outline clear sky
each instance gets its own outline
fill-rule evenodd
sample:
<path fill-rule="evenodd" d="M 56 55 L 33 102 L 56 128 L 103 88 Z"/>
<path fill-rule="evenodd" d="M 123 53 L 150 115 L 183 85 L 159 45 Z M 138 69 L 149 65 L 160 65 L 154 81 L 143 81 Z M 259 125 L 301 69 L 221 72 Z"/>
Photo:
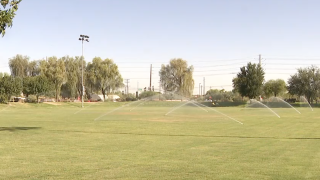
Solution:
<path fill-rule="evenodd" d="M 159 78 L 158 74 L 161 64 L 167 64 L 171 58 L 182 58 L 188 61 L 189 65 L 193 65 L 195 70 L 194 77 L 196 85 L 194 95 L 198 92 L 199 83 L 203 83 L 203 77 L 206 78 L 206 89 L 213 88 L 232 90 L 232 79 L 239 70 L 239 67 L 245 65 L 249 61 L 258 63 L 258 55 L 261 54 L 263 59 L 263 66 L 266 70 L 266 80 L 277 78 L 281 78 L 286 81 L 290 75 L 295 73 L 297 67 L 305 67 L 313 64 L 320 65 L 320 33 L 319 12 L 320 0 L 96 0 L 92 1 L 84 0 L 23 0 L 20 6 L 12 28 L 7 30 L 6 35 L 0 39 L 0 71 L 9 72 L 8 59 L 18 54 L 27 55 L 32 60 L 36 60 L 51 56 L 61 57 L 66 55 L 73 56 L 81 56 L 81 43 L 78 39 L 80 34 L 90 35 L 90 42 L 84 45 L 84 55 L 87 61 L 91 61 L 93 57 L 112 58 L 118 65 L 123 78 L 130 79 L 130 92 L 136 91 L 138 81 L 140 89 L 149 85 L 150 64 L 153 64 L 152 83 L 158 90 Z"/>

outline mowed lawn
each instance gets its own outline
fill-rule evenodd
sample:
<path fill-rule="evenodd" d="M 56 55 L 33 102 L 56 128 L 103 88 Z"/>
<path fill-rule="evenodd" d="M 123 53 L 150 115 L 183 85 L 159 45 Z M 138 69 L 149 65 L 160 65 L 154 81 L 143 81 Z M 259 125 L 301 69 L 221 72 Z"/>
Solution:
<path fill-rule="evenodd" d="M 280 119 L 267 109 L 246 109 L 239 107 L 211 108 L 228 116 L 224 116 L 210 109 L 198 107 L 192 104 L 188 104 L 177 109 L 165 116 L 177 103 L 150 102 L 142 103 L 137 102 L 124 107 L 125 103 L 85 103 L 85 108 L 81 109 L 79 103 L 34 104 L 25 104 L 13 103 L 9 106 L 0 104 L 0 179 L 291 179 L 320 179 L 320 109 L 298 108 L 301 114 L 290 108 L 272 109 L 282 117 Z"/>

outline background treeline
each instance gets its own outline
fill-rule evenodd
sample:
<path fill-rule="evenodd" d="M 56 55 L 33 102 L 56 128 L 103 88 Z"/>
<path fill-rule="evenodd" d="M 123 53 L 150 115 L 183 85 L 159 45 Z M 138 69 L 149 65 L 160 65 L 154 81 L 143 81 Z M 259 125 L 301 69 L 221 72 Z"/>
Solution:
<path fill-rule="evenodd" d="M 250 99 L 261 97 L 266 98 L 273 96 L 286 96 L 286 98 L 292 98 L 296 97 L 305 96 L 305 97 L 309 103 L 318 102 L 320 94 L 320 71 L 318 67 L 313 65 L 309 67 L 303 68 L 298 68 L 296 73 L 290 76 L 286 84 L 285 80 L 280 79 L 265 81 L 264 77 L 265 73 L 263 68 L 258 64 L 247 63 L 247 66 L 240 67 L 240 71 L 237 75 L 233 80 L 233 84 L 234 92 L 238 92 L 242 97 L 247 97 Z"/>
<path fill-rule="evenodd" d="M 85 94 L 88 99 L 91 93 L 97 93 L 102 94 L 105 96 L 109 93 L 115 93 L 119 88 L 124 87 L 123 80 L 116 64 L 110 59 L 103 59 L 99 57 L 93 58 L 92 62 L 86 63 L 83 58 L 77 56 L 73 57 L 66 56 L 59 58 L 55 57 L 55 56 L 40 60 L 30 61 L 28 56 L 17 55 L 14 57 L 9 59 L 9 64 L 11 75 L 4 73 L 0 73 L 0 102 L 8 102 L 12 96 L 21 96 L 21 92 L 27 97 L 31 95 L 38 97 L 42 95 L 53 97 L 58 101 L 61 98 L 76 99 L 81 96 L 83 90 L 82 87 L 82 63 L 83 65 L 83 79 L 85 87 Z"/>

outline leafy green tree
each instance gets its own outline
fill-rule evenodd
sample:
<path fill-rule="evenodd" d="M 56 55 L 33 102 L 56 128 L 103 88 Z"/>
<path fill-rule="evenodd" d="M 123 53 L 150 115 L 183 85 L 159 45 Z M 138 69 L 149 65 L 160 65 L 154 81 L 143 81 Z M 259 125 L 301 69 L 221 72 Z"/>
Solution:
<path fill-rule="evenodd" d="M 97 79 L 95 69 L 94 64 L 89 62 L 86 68 L 86 72 L 85 76 L 86 82 L 87 93 L 90 92 L 90 93 L 97 92 L 99 91 L 97 83 Z"/>
<path fill-rule="evenodd" d="M 52 89 L 53 86 L 52 85 L 48 79 L 43 75 L 37 75 L 39 76 L 25 77 L 23 80 L 23 91 L 22 89 L 23 94 L 27 97 L 32 94 L 36 96 L 38 102 L 39 95 L 43 94 Z"/>
<path fill-rule="evenodd" d="M 5 75 L 1 78 L 0 83 L 0 91 L 1 101 L 4 102 L 9 102 L 12 96 L 14 95 L 18 95 L 21 93 L 22 89 L 22 79 L 18 77 L 8 76 L 10 75 Z"/>
<path fill-rule="evenodd" d="M 104 100 L 106 94 L 116 90 L 122 86 L 123 86 L 122 79 L 121 75 L 116 64 L 114 64 L 113 60 L 109 59 L 102 60 L 100 57 L 95 57 L 92 61 L 92 63 L 88 63 L 87 70 L 87 79 L 89 86 L 90 86 L 94 89 L 100 90 L 104 97 Z"/>
<path fill-rule="evenodd" d="M 78 94 L 78 96 L 81 96 L 83 90 L 82 85 L 82 62 L 83 64 L 83 82 L 85 87 L 87 86 L 86 81 L 86 71 L 87 67 L 86 69 L 87 64 L 84 58 L 79 56 L 76 56 L 75 59 L 75 63 L 77 68 L 75 69 L 76 71 L 77 76 L 78 80 L 76 85 Z"/>
<path fill-rule="evenodd" d="M 1 33 L 3 37 L 5 35 L 5 31 L 7 28 L 8 27 L 12 27 L 13 18 L 15 17 L 16 13 L 17 9 L 18 11 L 18 7 L 19 3 L 23 0 L 0 0 L 0 3 L 3 8 L 2 10 L 0 7 L 0 35 Z"/>
<path fill-rule="evenodd" d="M 266 96 L 269 97 L 272 95 L 275 97 L 277 97 L 277 95 L 284 93 L 286 90 L 286 85 L 285 81 L 281 79 L 276 79 L 278 80 L 270 80 L 266 82 L 263 86 L 263 90 Z"/>
<path fill-rule="evenodd" d="M 22 91 L 25 97 L 27 97 L 32 94 L 33 94 L 33 90 L 34 78 L 29 76 L 25 77 L 23 79 L 23 84 Z"/>
<path fill-rule="evenodd" d="M 159 94 L 159 92 L 149 91 L 145 91 L 143 92 L 140 94 L 139 95 L 140 100 L 141 99 L 154 96 Z"/>
<path fill-rule="evenodd" d="M 49 81 L 51 81 L 54 87 L 55 91 L 55 97 L 57 101 L 61 91 L 61 88 L 62 84 L 66 83 L 67 78 L 66 77 L 66 70 L 65 66 L 64 59 L 57 59 L 57 57 L 53 56 L 54 57 L 49 57 L 47 61 L 46 60 L 40 61 L 41 73 L 43 75 L 47 77 Z"/>
<path fill-rule="evenodd" d="M 19 77 L 23 78 L 27 76 L 28 76 L 29 58 L 30 57 L 19 55 L 19 54 L 9 59 L 9 65 L 11 73 L 11 75 L 15 77 Z"/>
<path fill-rule="evenodd" d="M 36 94 L 37 102 L 39 102 L 39 96 L 46 93 L 47 92 L 53 88 L 53 86 L 51 82 L 44 76 L 43 75 L 39 75 L 39 76 L 32 77 L 34 78 L 33 93 L 35 96 Z"/>
<path fill-rule="evenodd" d="M 260 93 L 262 89 L 264 78 L 264 71 L 261 66 L 256 64 L 248 63 L 247 66 L 240 67 L 240 71 L 237 75 L 232 81 L 233 81 L 233 87 L 238 91 L 241 96 L 246 96 L 250 98 L 251 99 L 256 98 Z"/>
<path fill-rule="evenodd" d="M 66 74 L 67 82 L 61 87 L 63 87 L 62 90 L 64 90 L 69 98 L 71 97 L 74 98 L 77 96 L 78 92 L 77 85 L 79 80 L 78 73 L 79 69 L 78 62 L 74 58 L 67 56 L 66 56 L 62 58 L 64 61 L 66 70 Z"/>
<path fill-rule="evenodd" d="M 187 61 L 184 60 L 179 58 L 179 59 L 171 59 L 168 65 L 162 65 L 159 73 L 160 77 L 161 85 L 163 88 L 165 92 L 172 92 L 177 93 L 183 96 L 190 97 L 192 94 L 194 88 L 193 71 L 193 66 L 188 66 Z"/>
<path fill-rule="evenodd" d="M 299 95 L 297 96 L 305 95 L 309 103 L 311 103 L 319 96 L 320 90 L 320 72 L 319 68 L 315 66 L 310 66 L 312 67 L 303 68 L 299 68 L 297 73 L 291 76 L 288 81 L 288 85 L 287 89 L 291 95 Z"/>
<path fill-rule="evenodd" d="M 27 69 L 28 75 L 29 76 L 35 76 L 40 75 L 40 61 L 33 61 L 29 62 L 28 67 L 28 71 Z"/>

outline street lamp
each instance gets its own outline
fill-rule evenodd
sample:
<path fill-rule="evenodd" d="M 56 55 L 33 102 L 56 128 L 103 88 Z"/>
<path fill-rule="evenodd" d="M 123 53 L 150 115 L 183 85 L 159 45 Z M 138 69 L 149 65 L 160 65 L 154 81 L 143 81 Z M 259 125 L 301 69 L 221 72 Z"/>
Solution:
<path fill-rule="evenodd" d="M 89 36 L 85 35 L 80 35 L 80 36 L 79 40 L 82 41 L 82 59 L 81 57 L 82 63 L 82 92 L 81 96 L 82 102 L 82 109 L 84 106 L 83 107 L 84 100 L 84 88 L 83 73 L 83 59 L 84 61 L 83 52 L 83 43 L 84 41 L 89 42 Z"/>

